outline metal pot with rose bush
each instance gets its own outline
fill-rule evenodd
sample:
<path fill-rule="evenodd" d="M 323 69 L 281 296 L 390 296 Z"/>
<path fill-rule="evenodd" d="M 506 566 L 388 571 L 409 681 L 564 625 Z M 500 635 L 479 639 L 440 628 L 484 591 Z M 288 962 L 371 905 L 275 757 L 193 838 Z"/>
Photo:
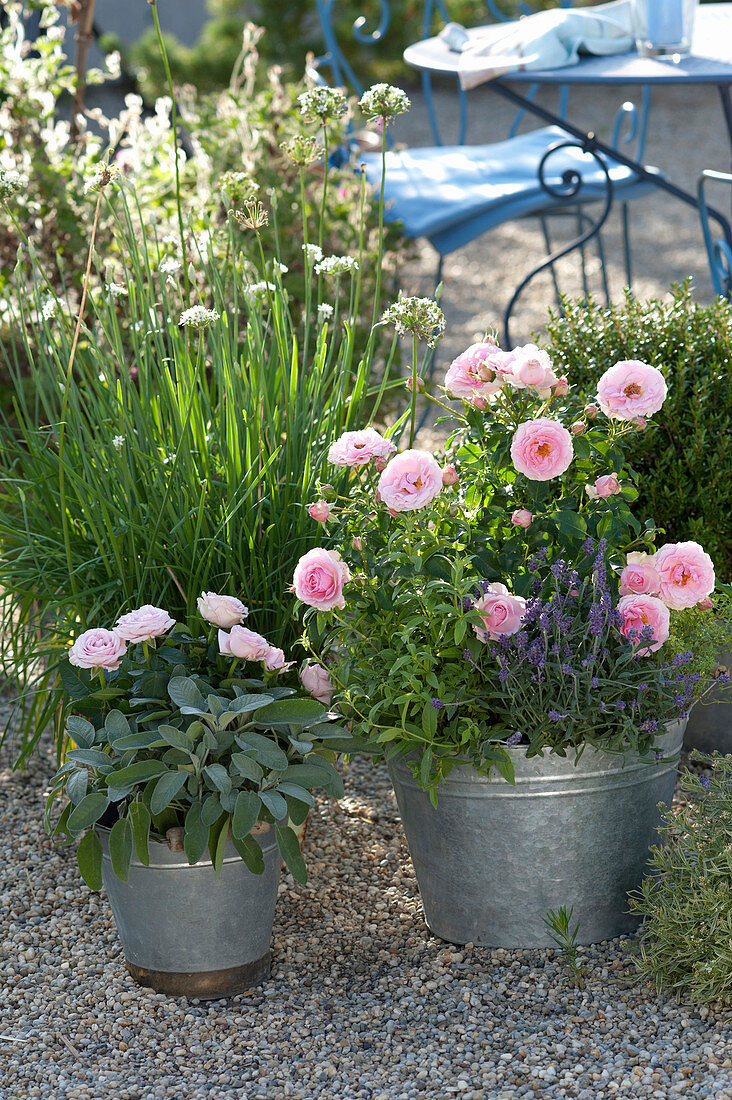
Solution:
<path fill-rule="evenodd" d="M 320 702 L 278 682 L 292 664 L 260 635 L 241 624 L 248 610 L 234 598 L 206 592 L 197 603 L 209 630 L 199 633 L 173 621 L 164 609 L 147 605 L 122 616 L 112 629 L 90 629 L 76 639 L 59 671 L 69 698 L 64 717 L 69 746 L 47 797 L 46 827 L 69 842 L 78 841 L 78 865 L 90 889 L 106 887 L 130 972 L 140 983 L 174 995 L 217 997 L 231 995 L 263 980 L 269 973 L 269 945 L 282 859 L 297 881 L 306 882 L 307 873 L 294 827 L 305 819 L 317 788 L 339 798 L 344 788 L 332 762 L 346 735 Z M 63 794 L 68 799 L 54 828 L 51 823 L 52 804 Z"/>
<path fill-rule="evenodd" d="M 353 469 L 348 494 L 327 504 L 338 550 L 318 548 L 300 558 L 293 589 L 305 612 L 307 643 L 353 732 L 388 764 L 430 928 L 447 941 L 514 947 L 552 945 L 544 918 L 549 910 L 573 907 L 581 942 L 597 942 L 635 927 L 626 896 L 640 884 L 660 820 L 657 805 L 671 799 L 686 715 L 703 677 L 691 652 L 666 649 L 671 616 L 706 600 L 716 584 L 711 560 L 697 543 L 665 544 L 656 551 L 654 522 L 641 525 L 629 509 L 639 490 L 623 456 L 623 440 L 650 427 L 646 419 L 663 404 L 667 388 L 661 372 L 640 362 L 619 363 L 599 378 L 597 402 L 579 409 L 565 380 L 556 376 L 548 356 L 532 344 L 507 354 L 487 340 L 468 349 L 447 370 L 444 400 L 432 398 L 457 425 L 442 459 L 413 447 L 418 371 L 413 365 L 410 448 L 398 454 L 393 441 L 369 429 L 347 434 L 332 443 L 329 461 Z M 416 338 L 427 329 L 414 299 L 395 319 Z"/>

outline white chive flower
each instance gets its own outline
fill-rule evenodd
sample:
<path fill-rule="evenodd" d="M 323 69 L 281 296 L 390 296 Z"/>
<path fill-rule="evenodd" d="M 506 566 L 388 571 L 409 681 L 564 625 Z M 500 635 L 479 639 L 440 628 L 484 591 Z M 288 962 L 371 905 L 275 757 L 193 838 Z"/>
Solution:
<path fill-rule="evenodd" d="M 330 276 L 339 276 L 347 272 L 354 272 L 358 271 L 358 263 L 353 257 L 347 256 L 331 256 L 326 257 L 316 264 L 314 270 L 316 274 Z"/>
<path fill-rule="evenodd" d="M 347 100 L 343 90 L 322 86 L 317 86 L 300 94 L 297 98 L 300 108 L 301 115 L 308 121 L 319 121 L 323 122 L 327 119 L 336 119 L 342 117 L 347 111 Z"/>
<path fill-rule="evenodd" d="M 312 264 L 317 263 L 323 259 L 323 251 L 317 244 L 303 244 L 302 249 L 305 254 L 307 261 Z"/>
<path fill-rule="evenodd" d="M 366 115 L 372 118 L 390 119 L 409 110 L 411 106 L 411 102 L 406 94 L 402 89 L 386 83 L 378 83 L 366 90 L 359 101 L 359 106 Z"/>
<path fill-rule="evenodd" d="M 0 168 L 0 198 L 4 200 L 10 197 L 20 191 L 28 189 L 28 177 L 22 173 L 13 169 L 4 169 Z"/>
<path fill-rule="evenodd" d="M 220 315 L 215 309 L 208 309 L 201 305 L 195 305 L 182 312 L 179 319 L 179 325 L 199 329 L 205 329 L 219 319 Z"/>

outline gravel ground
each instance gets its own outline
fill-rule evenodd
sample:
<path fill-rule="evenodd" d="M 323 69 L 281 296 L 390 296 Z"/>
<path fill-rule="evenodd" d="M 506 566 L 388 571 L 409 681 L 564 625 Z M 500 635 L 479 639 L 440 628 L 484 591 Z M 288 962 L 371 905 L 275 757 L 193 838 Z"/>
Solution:
<path fill-rule="evenodd" d="M 439 352 L 440 360 L 448 362 L 482 332 L 495 328 L 501 333 L 503 313 L 515 285 L 545 255 L 538 222 L 530 218 L 501 226 L 447 257 L 445 265 L 443 305 L 449 326 Z M 644 162 L 660 167 L 669 179 L 695 194 L 698 177 L 704 168 L 730 169 L 730 148 L 718 95 L 714 88 L 660 88 L 654 90 Z M 631 204 L 631 229 L 634 245 L 634 289 L 640 297 L 664 296 L 672 283 L 691 276 L 699 301 L 711 301 L 712 289 L 697 212 L 669 195 L 655 192 Z M 594 130 L 608 141 L 616 109 L 623 101 L 638 99 L 632 87 L 576 89 L 571 95 L 568 117 L 583 128 Z M 470 94 L 470 142 L 504 140 L 513 118 L 513 108 L 494 93 L 481 87 Z M 550 275 L 542 274 L 527 288 L 514 313 L 513 342 L 522 344 L 532 332 L 542 334 L 547 307 L 554 302 Z M 426 242 L 418 242 L 416 259 L 400 273 L 408 293 L 433 293 L 436 255 Z M 414 92 L 412 110 L 395 124 L 395 140 L 412 145 L 432 143 L 422 96 Z M 619 214 L 615 211 L 604 231 L 612 298 L 621 298 L 624 279 Z M 561 289 L 574 296 L 583 295 L 577 254 L 558 264 Z M 455 91 L 443 90 L 437 96 L 440 116 L 447 121 L 446 141 L 456 140 L 449 121 L 455 117 Z M 600 295 L 599 265 L 595 256 L 589 254 L 590 290 Z M 721 210 L 729 209 L 729 193 L 720 187 L 714 196 Z M 537 100 L 554 109 L 557 101 L 548 89 Z M 566 239 L 558 230 L 557 244 Z"/>
<path fill-rule="evenodd" d="M 25 775 L 0 770 L 0 1096 L 0 1100 L 83 1098 L 87 1100 L 196 1100 L 310 1098 L 401 1100 L 414 1097 L 541 1098 L 706 1097 L 724 1100 L 732 1095 L 732 1039 L 729 1013 L 677 1005 L 635 981 L 627 949 L 621 939 L 582 950 L 589 978 L 585 990 L 576 990 L 556 952 L 454 948 L 432 937 L 423 924 L 418 892 L 386 773 L 357 762 L 347 768 L 345 801 L 316 808 L 306 840 L 311 879 L 306 888 L 283 878 L 274 930 L 272 979 L 262 987 L 225 1003 L 174 1000 L 137 987 L 126 973 L 106 895 L 92 895 L 80 881 L 72 849 L 56 849 L 42 831 L 43 788 L 50 774 L 50 760 L 38 760 Z"/>

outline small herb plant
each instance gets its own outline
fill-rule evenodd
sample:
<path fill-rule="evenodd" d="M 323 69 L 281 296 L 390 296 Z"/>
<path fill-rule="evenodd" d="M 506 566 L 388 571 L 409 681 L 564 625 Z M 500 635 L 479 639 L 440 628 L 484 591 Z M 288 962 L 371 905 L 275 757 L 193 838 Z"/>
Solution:
<path fill-rule="evenodd" d="M 573 906 L 568 911 L 565 905 L 555 911 L 550 909 L 543 920 L 549 932 L 550 937 L 563 953 L 566 966 L 571 973 L 578 988 L 583 989 L 585 980 L 585 969 L 579 962 L 577 956 L 577 938 L 580 926 L 578 921 L 572 929 L 571 924 L 573 913 Z"/>
<path fill-rule="evenodd" d="M 293 826 L 303 822 L 313 801 L 312 789 L 320 788 L 337 798 L 343 793 L 342 782 L 332 763 L 347 731 L 335 724 L 321 703 L 277 682 L 278 674 L 289 667 L 282 654 L 254 632 L 234 623 L 229 632 L 195 634 L 168 619 L 166 633 L 126 643 L 117 631 L 140 611 L 121 618 L 115 631 L 89 630 L 77 640 L 59 670 L 69 698 L 64 727 L 71 747 L 51 785 L 44 819 L 50 832 L 52 805 L 61 794 L 69 798 L 53 831 L 71 842 L 79 839 L 78 860 L 81 874 L 92 890 L 101 888 L 102 847 L 95 825 L 110 827 L 109 846 L 113 871 L 127 882 L 133 848 L 142 864 L 148 865 L 150 837 L 174 844 L 177 830 L 190 865 L 208 853 L 218 876 L 228 838 L 251 871 L 260 874 L 265 866 L 255 835 L 258 823 L 273 827 L 282 857 L 297 881 L 305 882 L 307 873 Z M 264 666 L 263 678 L 249 676 L 243 664 L 254 661 Z"/>
<path fill-rule="evenodd" d="M 712 757 L 694 755 L 712 765 L 711 777 L 688 771 L 682 777 L 682 791 L 688 800 L 677 810 L 664 812 L 663 843 L 652 849 L 652 872 L 631 899 L 631 909 L 643 918 L 637 962 L 640 972 L 654 983 L 658 990 L 695 1003 L 720 1002 L 732 1006 L 732 757 L 716 754 Z"/>

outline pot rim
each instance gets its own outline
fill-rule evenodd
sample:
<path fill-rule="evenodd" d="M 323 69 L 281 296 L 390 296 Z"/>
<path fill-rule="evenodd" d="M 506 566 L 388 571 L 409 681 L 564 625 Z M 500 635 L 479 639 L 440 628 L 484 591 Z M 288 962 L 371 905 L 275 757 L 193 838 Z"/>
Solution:
<path fill-rule="evenodd" d="M 203 867 L 213 867 L 213 863 L 206 849 L 206 858 L 202 858 L 193 864 L 189 864 L 185 851 L 173 851 L 166 840 L 161 840 L 151 834 L 149 838 L 151 849 L 153 844 L 158 847 L 158 856 L 163 862 L 153 862 L 154 851 L 151 850 L 151 859 L 149 864 L 143 864 L 139 859 L 134 848 L 130 865 L 147 870 L 175 870 L 188 869 L 192 871 Z M 265 860 L 271 851 L 278 848 L 274 829 L 270 825 L 261 835 L 261 839 L 255 834 Z M 92 827 L 101 835 L 103 860 L 110 863 L 109 842 L 110 828 L 96 824 Z M 222 865 L 235 864 L 244 864 L 244 861 L 234 848 L 230 836 L 226 844 L 227 853 L 224 858 Z"/>
<path fill-rule="evenodd" d="M 643 755 L 634 752 L 612 753 L 589 746 L 583 747 L 578 761 L 576 749 L 568 749 L 564 758 L 547 747 L 539 754 L 527 759 L 526 746 L 500 746 L 508 752 L 513 764 L 516 779 L 534 783 L 552 783 L 566 779 L 594 781 L 620 773 L 625 777 L 634 772 L 640 773 L 637 782 L 642 782 L 651 767 L 657 773 L 663 767 L 676 766 L 683 742 L 687 719 L 681 719 L 666 725 L 666 732 L 657 737 L 653 748 Z M 488 775 L 478 773 L 470 762 L 462 761 L 455 764 L 449 774 L 438 786 L 438 791 L 447 784 L 504 784 L 509 790 L 514 788 L 493 767 Z M 388 770 L 399 771 L 401 782 L 414 780 L 407 762 L 414 757 L 410 754 L 403 757 L 395 757 L 387 761 Z M 655 752 L 663 753 L 660 760 L 655 758 Z"/>

